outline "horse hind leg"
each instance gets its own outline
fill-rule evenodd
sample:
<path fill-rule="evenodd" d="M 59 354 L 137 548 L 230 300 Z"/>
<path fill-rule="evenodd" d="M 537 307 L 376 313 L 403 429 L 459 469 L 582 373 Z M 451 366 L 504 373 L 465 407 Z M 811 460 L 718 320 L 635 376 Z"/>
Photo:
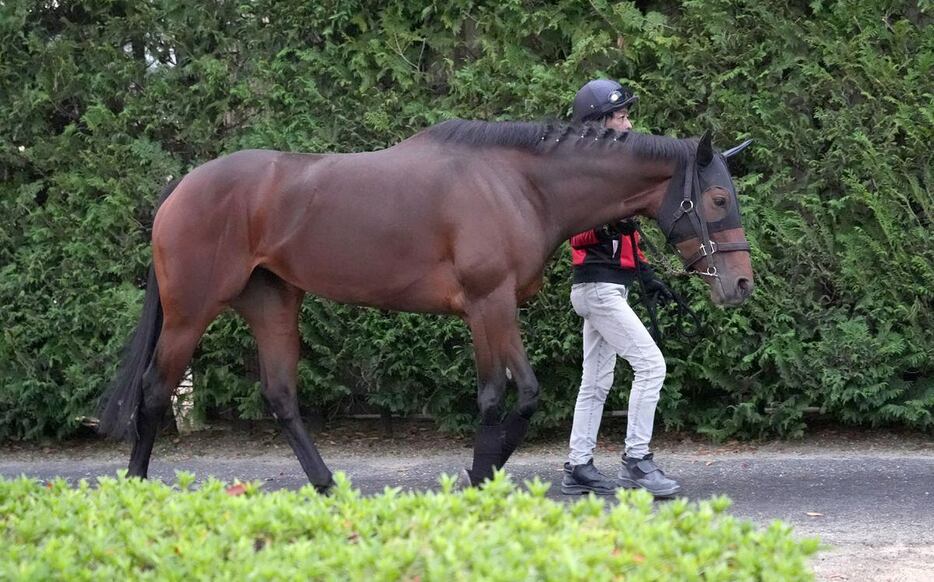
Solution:
<path fill-rule="evenodd" d="M 144 375 L 141 401 L 139 405 L 137 423 L 137 437 L 134 443 L 128 469 L 128 476 L 147 478 L 150 458 L 155 439 L 162 420 L 171 403 L 171 397 L 182 378 L 203 332 L 216 313 L 210 317 L 206 317 L 196 324 L 190 319 L 166 314 L 153 359 Z"/>
<path fill-rule="evenodd" d="M 230 305 L 246 320 L 254 335 L 258 347 L 261 373 L 262 393 L 273 414 L 283 429 L 288 441 L 310 481 L 320 491 L 327 491 L 333 485 L 332 474 L 321 457 L 314 442 L 308 433 L 300 417 L 297 394 L 297 370 L 300 348 L 298 329 L 298 315 L 304 292 L 289 284 L 265 269 L 257 269 L 252 275 L 245 289 Z"/>

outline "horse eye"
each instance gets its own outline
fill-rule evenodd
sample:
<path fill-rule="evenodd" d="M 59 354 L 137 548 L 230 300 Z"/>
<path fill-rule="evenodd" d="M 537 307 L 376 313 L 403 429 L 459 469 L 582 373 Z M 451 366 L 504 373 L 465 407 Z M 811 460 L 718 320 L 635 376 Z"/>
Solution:
<path fill-rule="evenodd" d="M 714 199 L 714 204 L 718 207 L 723 207 L 727 204 L 726 198 L 720 197 Z"/>

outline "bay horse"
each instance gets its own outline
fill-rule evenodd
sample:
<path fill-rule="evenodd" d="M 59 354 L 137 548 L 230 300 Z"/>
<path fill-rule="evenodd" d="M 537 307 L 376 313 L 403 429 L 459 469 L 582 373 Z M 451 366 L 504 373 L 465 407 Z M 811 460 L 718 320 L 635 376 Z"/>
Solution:
<path fill-rule="evenodd" d="M 205 328 L 226 308 L 232 308 L 247 321 L 258 345 L 262 394 L 312 484 L 322 491 L 332 486 L 332 476 L 300 419 L 296 388 L 299 353 L 298 311 L 306 292 L 339 302 L 390 310 L 458 315 L 469 325 L 474 347 L 480 417 L 468 479 L 476 486 L 504 464 L 523 439 L 539 398 L 539 384 L 527 358 L 516 319 L 516 307 L 540 290 L 545 263 L 570 235 L 635 214 L 655 218 L 687 266 L 707 276 L 715 305 L 738 305 L 752 293 L 753 275 L 736 194 L 725 160 L 747 144 L 721 154 L 713 149 L 709 133 L 698 141 L 622 132 L 589 125 L 450 120 L 431 127 L 385 150 L 348 154 L 305 154 L 260 150 L 241 151 L 202 164 L 164 190 L 152 228 L 152 259 L 141 319 L 126 348 L 116 377 L 101 404 L 100 432 L 134 441 L 127 474 L 145 479 L 157 430 Z M 517 408 L 504 416 L 500 408 L 507 382 L 507 368 L 518 392 Z"/>

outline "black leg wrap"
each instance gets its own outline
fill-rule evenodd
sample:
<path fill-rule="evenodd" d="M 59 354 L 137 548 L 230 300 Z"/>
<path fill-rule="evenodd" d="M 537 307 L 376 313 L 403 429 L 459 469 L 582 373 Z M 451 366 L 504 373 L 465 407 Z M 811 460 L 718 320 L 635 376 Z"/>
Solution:
<path fill-rule="evenodd" d="M 166 410 L 157 411 L 141 408 L 137 414 L 137 427 L 138 435 L 133 445 L 128 470 L 128 476 L 135 477 L 147 478 L 149 465 L 154 442 Z"/>
<path fill-rule="evenodd" d="M 523 440 L 527 432 L 529 425 L 529 419 L 514 411 L 507 416 L 503 423 L 503 436 L 501 456 L 499 466 L 505 465 L 511 455 Z"/>
<path fill-rule="evenodd" d="M 502 453 L 502 425 L 481 425 L 477 431 L 474 450 L 473 467 L 469 472 L 471 484 L 477 486 L 485 480 L 492 478 L 494 469 L 498 468 Z"/>

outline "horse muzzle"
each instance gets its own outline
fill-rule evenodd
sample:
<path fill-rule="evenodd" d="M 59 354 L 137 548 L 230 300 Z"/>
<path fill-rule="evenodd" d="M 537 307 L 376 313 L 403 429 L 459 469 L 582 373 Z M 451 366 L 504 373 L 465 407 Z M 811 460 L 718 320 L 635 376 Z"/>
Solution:
<path fill-rule="evenodd" d="M 714 304 L 723 307 L 735 307 L 743 304 L 752 294 L 755 286 L 752 279 L 744 276 L 732 278 L 732 282 L 723 277 L 711 282 L 711 299 Z"/>

